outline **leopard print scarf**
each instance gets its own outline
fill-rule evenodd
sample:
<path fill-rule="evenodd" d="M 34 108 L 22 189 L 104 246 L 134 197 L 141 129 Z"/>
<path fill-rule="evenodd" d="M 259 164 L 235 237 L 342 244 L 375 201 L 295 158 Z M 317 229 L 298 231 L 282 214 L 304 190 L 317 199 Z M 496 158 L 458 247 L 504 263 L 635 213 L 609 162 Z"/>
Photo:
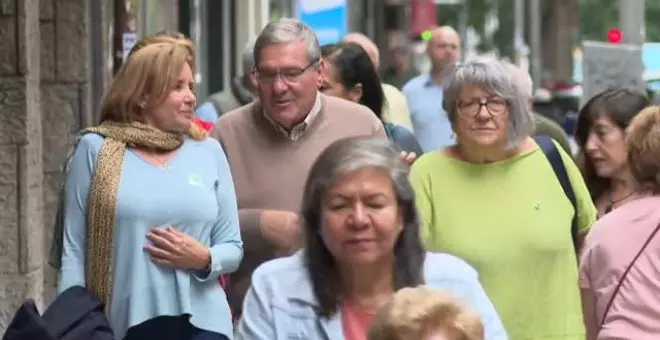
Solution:
<path fill-rule="evenodd" d="M 86 253 L 86 287 L 104 304 L 106 313 L 108 312 L 112 294 L 113 278 L 112 268 L 114 255 L 113 236 L 117 195 L 122 170 L 125 151 L 127 147 L 134 147 L 165 152 L 176 150 L 183 144 L 185 138 L 183 134 L 164 132 L 145 124 L 137 122 L 125 123 L 106 121 L 97 126 L 83 130 L 83 133 L 95 133 L 104 137 L 105 141 L 99 152 L 89 191 L 87 204 Z M 196 140 L 203 140 L 207 135 L 206 131 L 192 122 L 187 135 Z"/>

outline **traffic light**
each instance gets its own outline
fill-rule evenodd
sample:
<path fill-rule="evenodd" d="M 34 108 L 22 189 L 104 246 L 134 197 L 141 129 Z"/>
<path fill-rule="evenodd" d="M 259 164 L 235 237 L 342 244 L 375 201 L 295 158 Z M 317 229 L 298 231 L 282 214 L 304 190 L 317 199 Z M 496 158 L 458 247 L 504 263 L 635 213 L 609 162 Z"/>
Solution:
<path fill-rule="evenodd" d="M 617 28 L 614 28 L 609 30 L 607 34 L 607 38 L 608 42 L 615 44 L 621 43 L 622 39 L 622 34 L 621 30 Z"/>

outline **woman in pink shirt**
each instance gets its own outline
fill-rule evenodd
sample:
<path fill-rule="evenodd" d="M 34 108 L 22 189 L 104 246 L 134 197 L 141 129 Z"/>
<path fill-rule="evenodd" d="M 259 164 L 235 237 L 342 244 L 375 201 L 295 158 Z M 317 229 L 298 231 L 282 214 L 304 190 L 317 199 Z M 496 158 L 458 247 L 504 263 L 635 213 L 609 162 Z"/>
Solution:
<path fill-rule="evenodd" d="M 588 340 L 637 339 L 660 339 L 660 278 L 657 274 L 660 270 L 660 235 L 656 235 L 660 226 L 660 161 L 658 157 L 660 153 L 660 106 L 652 106 L 641 111 L 632 121 L 627 131 L 626 141 L 630 166 L 632 173 L 640 188 L 635 199 L 606 215 L 595 223 L 585 241 L 580 266 L 580 281 Z"/>
<path fill-rule="evenodd" d="M 634 194 L 637 190 L 636 184 L 631 173 L 626 150 L 625 137 L 625 132 L 631 121 L 639 112 L 650 104 L 649 100 L 645 93 L 624 88 L 617 88 L 603 91 L 591 98 L 582 108 L 579 114 L 575 132 L 575 139 L 580 150 L 577 158 L 579 166 L 592 199 L 598 211 L 599 218 L 617 208 L 632 200 Z"/>

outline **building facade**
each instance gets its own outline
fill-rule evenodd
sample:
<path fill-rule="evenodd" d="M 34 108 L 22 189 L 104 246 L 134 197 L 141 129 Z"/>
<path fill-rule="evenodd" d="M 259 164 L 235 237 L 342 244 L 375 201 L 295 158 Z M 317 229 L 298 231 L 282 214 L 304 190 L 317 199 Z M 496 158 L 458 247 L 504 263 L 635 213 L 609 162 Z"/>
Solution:
<path fill-rule="evenodd" d="M 103 69 L 92 72 L 92 36 L 106 26 L 108 22 L 106 7 L 90 8 L 91 2 L 84 0 L 15 0 L 0 2 L 0 107 L 0 331 L 4 330 L 8 321 L 25 298 L 33 298 L 41 307 L 52 297 L 54 277 L 46 268 L 45 261 L 49 233 L 57 203 L 56 192 L 62 178 L 59 169 L 73 135 L 81 126 L 91 124 L 90 106 L 94 98 L 93 91 L 103 91 L 96 82 L 105 83 Z M 100 20 L 98 30 L 91 27 L 92 18 Z M 109 42 L 100 34 L 101 41 Z"/>

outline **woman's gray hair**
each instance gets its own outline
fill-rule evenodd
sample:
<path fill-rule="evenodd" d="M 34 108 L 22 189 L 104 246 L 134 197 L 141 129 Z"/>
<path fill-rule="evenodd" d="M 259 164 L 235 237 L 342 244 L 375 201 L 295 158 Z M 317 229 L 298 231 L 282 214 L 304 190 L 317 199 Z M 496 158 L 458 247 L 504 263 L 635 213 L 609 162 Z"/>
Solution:
<path fill-rule="evenodd" d="M 518 147 L 524 139 L 531 135 L 535 128 L 535 121 L 532 113 L 528 106 L 528 97 L 514 79 L 515 75 L 499 60 L 488 58 L 480 58 L 461 63 L 457 63 L 450 68 L 444 78 L 443 107 L 451 123 L 455 125 L 458 113 L 458 105 L 461 89 L 466 86 L 474 85 L 493 95 L 499 96 L 506 100 L 509 106 L 508 137 L 508 148 Z"/>
<path fill-rule="evenodd" d="M 409 180 L 408 165 L 402 160 L 396 147 L 385 138 L 361 137 L 354 137 L 336 141 L 321 153 L 312 167 L 305 186 L 302 202 L 302 218 L 305 230 L 306 248 L 306 265 L 315 295 L 319 304 L 319 314 L 325 317 L 330 317 L 336 313 L 338 308 L 337 302 L 341 293 L 338 278 L 339 274 L 334 257 L 325 244 L 321 236 L 321 228 L 324 212 L 323 203 L 328 192 L 341 175 L 366 168 L 378 168 L 388 172 L 398 201 L 403 221 L 403 228 L 397 240 L 393 251 L 395 258 L 394 272 L 395 288 L 413 287 L 423 283 L 423 265 L 425 257 L 425 251 L 421 241 L 419 220 L 415 200 L 415 194 Z"/>
<path fill-rule="evenodd" d="M 319 40 L 313 31 L 305 24 L 297 20 L 288 18 L 283 18 L 267 24 L 257 38 L 254 47 L 254 57 L 255 65 L 259 65 L 261 50 L 273 44 L 285 44 L 297 42 L 303 42 L 305 45 L 309 62 L 318 61 L 321 57 L 321 50 Z"/>
<path fill-rule="evenodd" d="M 502 61 L 502 63 L 505 68 L 511 76 L 514 84 L 514 86 L 518 87 L 519 92 L 523 95 L 530 101 L 534 96 L 533 92 L 533 81 L 528 71 L 512 63 L 506 61 Z"/>

